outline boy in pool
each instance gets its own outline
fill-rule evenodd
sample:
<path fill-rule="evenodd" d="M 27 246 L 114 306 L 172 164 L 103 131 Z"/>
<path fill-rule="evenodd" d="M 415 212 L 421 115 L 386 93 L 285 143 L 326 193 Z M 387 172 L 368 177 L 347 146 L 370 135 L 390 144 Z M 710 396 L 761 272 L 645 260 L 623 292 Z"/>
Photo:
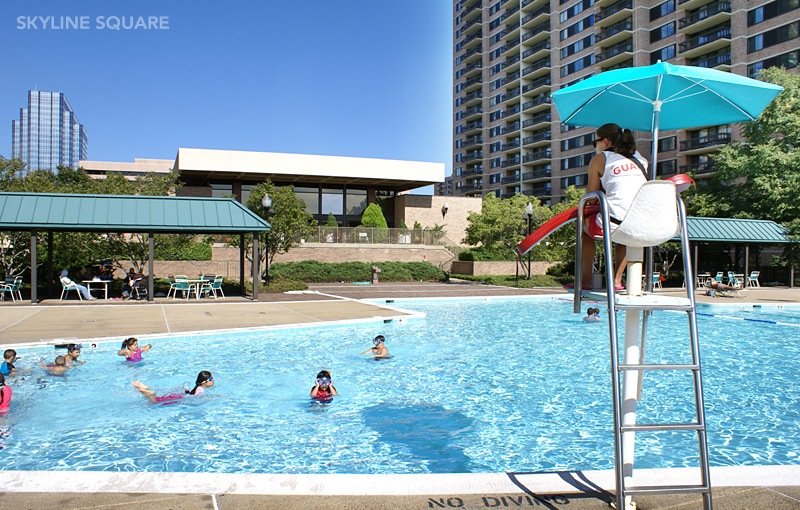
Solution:
<path fill-rule="evenodd" d="M 67 353 L 64 357 L 65 359 L 66 366 L 69 367 L 73 365 L 77 366 L 85 363 L 85 361 L 79 361 L 78 358 L 81 353 L 82 344 L 71 344 L 73 343 L 67 345 Z"/>
<path fill-rule="evenodd" d="M 591 308 L 591 307 L 587 309 L 587 316 L 583 317 L 583 321 L 588 322 L 598 322 L 601 320 L 598 315 L 600 311 L 599 308 Z"/>
<path fill-rule="evenodd" d="M 137 380 L 132 383 L 134 387 L 148 399 L 152 403 L 166 404 L 175 403 L 185 397 L 190 396 L 199 396 L 203 395 L 206 388 L 210 388 L 214 386 L 214 378 L 210 372 L 205 370 L 198 373 L 194 388 L 191 390 L 186 389 L 181 393 L 175 393 L 159 396 L 145 384 Z"/>
<path fill-rule="evenodd" d="M 17 355 L 16 351 L 12 349 L 8 349 L 4 351 L 4 360 L 2 364 L 0 364 L 0 375 L 8 376 L 9 375 L 16 374 L 17 370 L 13 364 L 16 359 Z"/>
<path fill-rule="evenodd" d="M 152 344 L 148 344 L 140 348 L 138 344 L 138 339 L 134 337 L 131 337 L 123 341 L 121 348 L 117 355 L 125 356 L 126 360 L 133 363 L 141 361 L 143 352 L 147 352 L 152 348 Z"/>
<path fill-rule="evenodd" d="M 67 370 L 72 367 L 66 365 L 66 360 L 65 356 L 57 356 L 54 363 L 51 363 L 46 365 L 39 363 L 40 366 L 47 371 L 52 375 L 61 375 Z"/>
<path fill-rule="evenodd" d="M 360 354 L 372 353 L 374 358 L 390 358 L 391 356 L 389 352 L 384 343 L 386 338 L 382 335 L 378 335 L 373 339 L 374 347 L 365 351 Z"/>
<path fill-rule="evenodd" d="M 332 382 L 330 372 L 326 370 L 322 370 L 317 375 L 315 385 L 311 388 L 310 395 L 313 398 L 320 400 L 329 400 L 334 396 L 338 396 L 338 392 Z"/>

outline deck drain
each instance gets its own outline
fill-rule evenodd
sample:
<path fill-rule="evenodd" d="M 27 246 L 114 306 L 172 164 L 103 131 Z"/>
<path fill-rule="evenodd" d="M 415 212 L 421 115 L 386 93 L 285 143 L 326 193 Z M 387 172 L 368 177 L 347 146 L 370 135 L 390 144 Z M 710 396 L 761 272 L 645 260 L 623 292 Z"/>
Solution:
<path fill-rule="evenodd" d="M 213 314 L 210 312 L 204 312 L 205 315 L 210 316 Z"/>
<path fill-rule="evenodd" d="M 94 320 L 86 320 L 83 322 L 92 323 L 97 322 Z"/>
<path fill-rule="evenodd" d="M 261 314 L 266 315 L 266 312 L 262 312 L 264 311 L 258 313 Z"/>

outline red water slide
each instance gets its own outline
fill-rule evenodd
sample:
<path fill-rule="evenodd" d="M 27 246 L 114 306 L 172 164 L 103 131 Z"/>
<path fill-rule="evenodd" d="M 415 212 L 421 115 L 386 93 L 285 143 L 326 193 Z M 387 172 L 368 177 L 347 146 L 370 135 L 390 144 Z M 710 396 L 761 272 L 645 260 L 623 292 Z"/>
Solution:
<path fill-rule="evenodd" d="M 555 216 L 546 222 L 517 245 L 516 250 L 519 255 L 524 255 L 553 232 L 559 228 L 577 219 L 578 212 L 577 207 L 573 207 Z M 696 183 L 686 174 L 679 174 L 665 179 L 674 182 L 676 186 L 676 192 L 680 193 Z M 596 204 L 588 205 L 585 209 L 585 215 L 588 216 L 600 211 L 600 206 Z"/>

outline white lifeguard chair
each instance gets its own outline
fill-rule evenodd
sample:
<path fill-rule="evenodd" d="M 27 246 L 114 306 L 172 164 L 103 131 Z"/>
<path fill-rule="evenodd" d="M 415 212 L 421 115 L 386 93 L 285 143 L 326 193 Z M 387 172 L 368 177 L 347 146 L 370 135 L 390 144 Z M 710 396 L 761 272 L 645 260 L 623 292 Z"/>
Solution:
<path fill-rule="evenodd" d="M 625 217 L 612 233 L 604 227 L 606 282 L 614 282 L 611 241 L 627 246 L 627 286 L 625 294 L 597 291 L 574 291 L 574 312 L 581 313 L 581 299 L 607 302 L 611 359 L 615 446 L 616 508 L 635 509 L 634 495 L 650 494 L 700 493 L 703 497 L 704 510 L 712 510 L 712 505 L 702 381 L 697 330 L 693 272 L 691 264 L 684 203 L 677 195 L 675 185 L 669 181 L 649 181 L 642 185 Z M 686 480 L 674 483 L 664 480 L 642 482 L 634 478 L 634 449 L 636 432 L 695 431 L 697 435 L 699 479 L 696 484 Z M 690 371 L 693 377 L 693 396 L 696 421 L 689 423 L 658 423 L 636 424 L 636 407 L 641 398 L 643 372 L 653 370 Z M 689 319 L 689 340 L 690 362 L 647 364 L 644 359 L 648 317 L 656 310 L 686 311 Z M 652 293 L 652 277 L 647 278 L 647 289 L 642 289 L 642 269 L 645 248 L 657 246 L 673 238 L 680 233 L 687 297 L 673 297 Z M 594 197 L 599 201 L 604 225 L 611 225 L 604 193 L 592 192 L 582 198 L 578 207 L 578 234 L 575 289 L 581 289 L 581 233 L 583 229 L 585 204 Z M 616 319 L 619 311 L 625 312 L 623 359 L 620 363 Z M 652 266 L 646 271 L 652 275 Z"/>

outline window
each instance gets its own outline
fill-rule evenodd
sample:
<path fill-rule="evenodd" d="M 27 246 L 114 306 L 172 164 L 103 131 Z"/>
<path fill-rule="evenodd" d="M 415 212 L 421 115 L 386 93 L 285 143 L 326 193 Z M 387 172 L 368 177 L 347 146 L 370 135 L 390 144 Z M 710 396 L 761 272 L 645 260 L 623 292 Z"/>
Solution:
<path fill-rule="evenodd" d="M 650 9 L 650 21 L 654 21 L 671 13 L 675 11 L 675 0 L 669 0 L 657 6 Z"/>
<path fill-rule="evenodd" d="M 571 185 L 578 187 L 585 186 L 588 181 L 588 174 L 580 174 L 574 176 L 562 178 L 561 181 L 561 188 L 565 189 Z"/>
<path fill-rule="evenodd" d="M 668 175 L 677 173 L 677 160 L 668 160 L 666 161 L 659 161 L 657 164 L 657 170 L 656 174 L 660 176 L 661 175 Z"/>
<path fill-rule="evenodd" d="M 579 71 L 592 66 L 594 62 L 595 55 L 593 53 L 574 61 L 566 65 L 561 67 L 560 71 L 561 77 L 564 77 L 575 72 Z"/>
<path fill-rule="evenodd" d="M 319 192 L 317 188 L 311 188 L 295 187 L 294 190 L 295 195 L 306 204 L 306 211 L 314 215 L 319 213 Z"/>
<path fill-rule="evenodd" d="M 588 133 L 583 135 L 576 137 L 568 139 L 562 141 L 562 151 L 566 151 L 574 149 L 591 145 L 594 138 L 594 133 Z"/>
<path fill-rule="evenodd" d="M 591 159 L 595 154 L 593 150 L 592 152 L 568 158 L 561 159 L 561 171 L 571 170 L 570 169 L 583 167 L 588 165 Z"/>
<path fill-rule="evenodd" d="M 673 35 L 676 33 L 676 25 L 675 21 L 673 21 L 655 29 L 650 32 L 650 42 L 653 43 Z"/>
<path fill-rule="evenodd" d="M 781 15 L 796 9 L 800 6 L 800 0 L 777 0 L 758 7 L 748 12 L 748 26 L 752 26 Z"/>
<path fill-rule="evenodd" d="M 366 208 L 367 204 L 367 194 L 366 190 L 346 189 L 346 215 L 360 216 Z"/>
<path fill-rule="evenodd" d="M 572 55 L 592 46 L 593 42 L 593 37 L 594 36 L 590 35 L 579 40 L 561 49 L 561 58 L 564 59 Z"/>
<path fill-rule="evenodd" d="M 663 138 L 659 140 L 658 148 L 659 152 L 673 151 L 677 149 L 677 139 L 676 135 L 671 137 Z"/>
<path fill-rule="evenodd" d="M 791 69 L 798 66 L 798 60 L 800 57 L 800 50 L 795 50 L 757 62 L 748 66 L 748 77 L 755 78 L 762 69 L 774 66 L 782 66 L 787 69 Z"/>
<path fill-rule="evenodd" d="M 800 20 L 777 28 L 752 37 L 748 38 L 748 53 L 750 53 L 769 47 L 797 38 L 800 31 Z"/>
<path fill-rule="evenodd" d="M 594 4 L 594 0 L 584 0 L 565 10 L 560 13 L 560 22 L 563 23 L 592 6 Z"/>
<path fill-rule="evenodd" d="M 651 53 L 650 58 L 651 64 L 655 64 L 659 61 L 657 60 L 666 61 L 676 56 L 676 46 L 673 44 L 660 49 Z"/>
<path fill-rule="evenodd" d="M 580 32 L 589 28 L 594 25 L 594 16 L 593 14 L 586 17 L 574 24 L 560 31 L 560 40 L 564 40 Z"/>
<path fill-rule="evenodd" d="M 490 184 L 496 184 L 500 183 L 502 179 L 502 174 L 500 173 L 496 173 L 498 174 L 492 174 L 489 176 Z"/>
<path fill-rule="evenodd" d="M 212 184 L 210 185 L 212 192 L 212 198 L 226 198 L 233 197 L 233 188 L 232 184 Z"/>

